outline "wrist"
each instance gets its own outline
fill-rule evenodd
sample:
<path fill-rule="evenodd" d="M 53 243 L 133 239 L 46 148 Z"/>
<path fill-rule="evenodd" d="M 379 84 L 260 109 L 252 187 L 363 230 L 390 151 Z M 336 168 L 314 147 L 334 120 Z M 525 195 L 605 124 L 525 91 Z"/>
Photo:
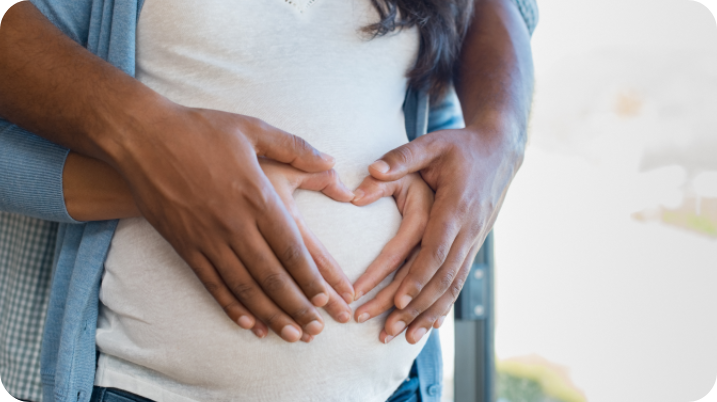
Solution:
<path fill-rule="evenodd" d="M 182 108 L 137 81 L 136 85 L 132 85 L 129 90 L 116 96 L 101 108 L 97 108 L 96 117 L 90 121 L 85 133 L 95 146 L 95 153 L 90 155 L 105 162 L 121 172 L 126 164 L 131 161 L 137 159 L 137 155 L 146 147 L 148 141 L 153 141 L 152 136 L 166 131 L 153 129 L 173 118 Z"/>
<path fill-rule="evenodd" d="M 525 119 L 518 117 L 513 113 L 501 111 L 487 111 L 476 117 L 466 126 L 465 130 L 469 131 L 473 140 L 475 148 L 487 151 L 490 156 L 498 157 L 504 161 L 515 165 L 516 170 L 522 164 L 527 143 L 527 132 Z"/>
<path fill-rule="evenodd" d="M 129 188 L 124 180 L 112 167 L 101 161 L 71 152 L 66 161 L 63 173 L 63 193 L 67 210 L 71 217 L 79 221 L 96 221 L 141 216 Z"/>

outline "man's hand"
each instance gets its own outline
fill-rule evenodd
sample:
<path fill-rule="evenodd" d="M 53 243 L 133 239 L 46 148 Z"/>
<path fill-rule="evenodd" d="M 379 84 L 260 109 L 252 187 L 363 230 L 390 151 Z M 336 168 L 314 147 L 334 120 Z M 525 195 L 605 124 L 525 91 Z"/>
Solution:
<path fill-rule="evenodd" d="M 349 290 L 341 297 L 334 289 L 351 290 L 351 285 L 334 259 L 320 242 L 306 226 L 294 203 L 293 193 L 297 189 L 319 191 L 337 201 L 348 202 L 354 198 L 354 194 L 343 185 L 333 169 L 316 173 L 306 173 L 286 164 L 279 163 L 263 158 L 259 158 L 259 164 L 298 226 L 304 241 L 319 270 L 332 287 L 328 288 L 330 301 L 323 307 L 336 321 L 344 323 L 350 320 L 351 310 L 348 304 L 354 299 Z M 80 220 L 91 221 L 138 217 L 142 216 L 138 209 L 126 182 L 113 168 L 103 162 L 77 154 L 73 152 L 68 157 L 63 174 L 63 191 L 70 214 Z M 267 326 L 249 313 L 241 320 L 244 327 L 255 323 L 251 329 L 258 337 L 264 337 L 268 332 Z M 256 295 L 256 303 L 278 315 L 287 315 L 277 305 L 259 290 Z M 253 282 L 242 285 L 248 289 L 259 289 Z M 314 337 L 305 332 L 301 339 L 308 342 Z"/>
<path fill-rule="evenodd" d="M 329 289 L 301 238 L 299 229 L 260 167 L 256 156 L 274 159 L 308 172 L 328 171 L 334 163 L 300 139 L 253 118 L 222 112 L 182 107 L 161 96 L 129 75 L 94 55 L 62 33 L 29 2 L 19 2 L 7 12 L 0 27 L 0 115 L 23 128 L 83 155 L 103 161 L 120 173 L 127 183 L 139 210 L 187 262 L 232 320 L 245 328 L 252 328 L 257 317 L 289 342 L 320 333 L 324 325 L 316 308 L 329 302 Z M 286 313 L 281 315 L 255 304 L 248 296 L 260 291 L 243 285 L 254 280 L 261 292 Z M 349 285 L 336 289 L 339 294 L 353 294 Z"/>
<path fill-rule="evenodd" d="M 145 126 L 142 133 L 124 144 L 111 160 L 128 183 L 142 215 L 162 234 L 190 266 L 232 320 L 244 328 L 253 328 L 256 318 L 289 342 L 319 334 L 323 328 L 323 320 L 315 307 L 325 306 L 336 293 L 324 282 L 324 276 L 330 279 L 336 290 L 348 299 L 353 295 L 352 287 L 335 264 L 316 265 L 302 238 L 302 233 L 283 199 L 263 172 L 257 156 L 283 162 L 303 171 L 324 172 L 331 168 L 334 160 L 321 154 L 302 140 L 254 118 L 223 112 L 173 106 L 170 114 Z M 260 325 L 254 332 L 260 336 L 266 335 Z M 344 192 L 333 195 L 354 198 Z"/>
<path fill-rule="evenodd" d="M 464 42 L 456 70 L 455 85 L 462 107 L 467 127 L 463 129 L 436 131 L 421 137 L 386 154 L 369 168 L 371 175 L 380 180 L 396 180 L 409 173 L 418 172 L 437 193 L 417 258 L 407 270 L 394 298 L 396 309 L 387 319 L 384 340 L 407 330 L 406 338 L 411 343 L 417 343 L 431 326 L 438 327 L 456 299 L 468 275 L 472 261 L 492 227 L 511 181 L 523 160 L 528 115 L 532 93 L 532 59 L 527 28 L 514 2 L 510 0 L 482 0 L 476 2 L 471 26 Z"/>
<path fill-rule="evenodd" d="M 313 259 L 326 281 L 332 286 L 328 288 L 329 294 L 329 301 L 323 308 L 338 322 L 345 323 L 349 321 L 351 316 L 351 310 L 347 303 L 353 302 L 353 291 L 349 281 L 336 261 L 306 225 L 295 203 L 293 195 L 297 189 L 321 192 L 336 201 L 343 202 L 351 202 L 355 196 L 340 180 L 335 170 L 331 170 L 315 173 L 306 173 L 288 165 L 263 158 L 259 158 L 259 162 L 263 171 L 272 184 L 284 205 L 292 216 Z M 347 291 L 340 296 L 334 289 L 342 289 Z M 312 335 L 309 340 L 313 339 Z"/>
<path fill-rule="evenodd" d="M 461 290 L 470 269 L 470 264 L 493 225 L 508 186 L 517 168 L 516 162 L 506 157 L 506 153 L 481 141 L 492 133 L 477 133 L 464 129 L 439 131 L 422 137 L 387 154 L 370 167 L 371 174 L 389 181 L 408 172 L 420 171 L 423 178 L 436 192 L 436 198 L 421 243 L 421 250 L 396 291 L 393 300 L 397 309 L 387 319 L 386 332 L 391 339 L 405 330 L 410 323 L 412 328 L 407 334 L 408 342 L 416 343 L 440 317 L 445 316 Z"/>

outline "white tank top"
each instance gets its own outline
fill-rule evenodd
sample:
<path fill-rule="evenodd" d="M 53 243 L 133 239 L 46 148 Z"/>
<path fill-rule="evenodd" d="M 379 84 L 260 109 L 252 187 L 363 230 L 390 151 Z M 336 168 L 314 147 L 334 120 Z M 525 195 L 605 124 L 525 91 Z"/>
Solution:
<path fill-rule="evenodd" d="M 355 188 L 367 174 L 367 166 L 389 150 L 407 142 L 402 107 L 407 84 L 406 73 L 416 61 L 419 39 L 415 28 L 371 40 L 358 31 L 379 18 L 369 0 L 145 0 L 137 31 L 137 76 L 140 81 L 178 104 L 228 111 L 257 117 L 285 131 L 301 136 L 318 149 L 336 157 L 336 171 L 349 188 Z M 326 329 L 309 344 L 284 342 L 275 333 L 262 340 L 231 322 L 171 246 L 142 218 L 121 220 L 107 256 L 100 296 L 102 304 L 96 339 L 100 355 L 95 385 L 118 388 L 161 402 L 202 401 L 331 401 L 384 402 L 405 379 L 424 342 L 410 346 L 402 335 L 386 346 L 377 339 L 386 315 L 362 323 L 339 324 L 322 310 Z M 336 202 L 319 193 L 300 191 L 294 197 L 307 223 L 353 282 L 359 277 L 397 231 L 401 218 L 394 201 L 387 197 L 365 208 Z M 353 305 L 354 309 L 377 293 L 377 289 Z"/>

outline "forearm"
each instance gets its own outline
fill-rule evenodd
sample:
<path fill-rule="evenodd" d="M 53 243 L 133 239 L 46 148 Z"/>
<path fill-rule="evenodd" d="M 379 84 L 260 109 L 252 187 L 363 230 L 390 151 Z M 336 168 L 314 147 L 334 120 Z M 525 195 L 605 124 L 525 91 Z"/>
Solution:
<path fill-rule="evenodd" d="M 51 141 L 83 154 L 112 163 L 121 157 L 121 151 L 126 145 L 129 133 L 134 133 L 148 117 L 166 107 L 171 107 L 171 103 L 120 70 L 91 53 L 62 33 L 29 2 L 21 2 L 12 7 L 6 14 L 0 27 L 0 116 Z"/>
<path fill-rule="evenodd" d="M 480 0 L 476 2 L 473 20 L 464 42 L 456 71 L 455 81 L 457 94 L 460 100 L 467 128 L 477 129 L 483 139 L 505 151 L 515 155 L 518 165 L 521 161 L 527 138 L 527 123 L 531 105 L 533 89 L 533 69 L 530 36 L 524 21 L 515 4 L 509 0 Z M 486 130 L 488 126 L 495 130 Z"/>
<path fill-rule="evenodd" d="M 126 182 L 112 167 L 101 161 L 74 153 L 70 153 L 67 158 L 63 173 L 63 190 L 67 211 L 73 218 L 79 221 L 92 221 L 116 219 L 141 216 Z"/>

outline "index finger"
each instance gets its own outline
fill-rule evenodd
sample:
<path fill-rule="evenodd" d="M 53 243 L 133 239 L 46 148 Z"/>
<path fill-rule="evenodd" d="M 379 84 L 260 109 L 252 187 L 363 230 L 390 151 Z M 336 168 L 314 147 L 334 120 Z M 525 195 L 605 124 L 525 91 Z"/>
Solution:
<path fill-rule="evenodd" d="M 445 262 L 464 223 L 464 215 L 456 211 L 464 211 L 468 208 L 456 208 L 456 201 L 443 193 L 439 193 L 430 214 L 421 245 L 422 248 L 416 261 L 395 296 L 395 303 L 398 309 L 404 309 L 420 292 Z"/>
<path fill-rule="evenodd" d="M 314 306 L 322 308 L 329 300 L 327 286 L 302 239 L 301 234 L 293 218 L 277 198 L 266 203 L 266 212 L 257 217 L 257 224 L 261 234 L 281 264 L 291 276 Z"/>
<path fill-rule="evenodd" d="M 249 119 L 254 126 L 250 133 L 253 141 L 255 150 L 258 156 L 263 156 L 280 162 L 289 164 L 298 169 L 307 172 L 320 172 L 326 170 L 331 169 L 335 163 L 335 159 L 329 155 L 319 151 L 302 138 L 279 129 L 259 119 Z"/>

